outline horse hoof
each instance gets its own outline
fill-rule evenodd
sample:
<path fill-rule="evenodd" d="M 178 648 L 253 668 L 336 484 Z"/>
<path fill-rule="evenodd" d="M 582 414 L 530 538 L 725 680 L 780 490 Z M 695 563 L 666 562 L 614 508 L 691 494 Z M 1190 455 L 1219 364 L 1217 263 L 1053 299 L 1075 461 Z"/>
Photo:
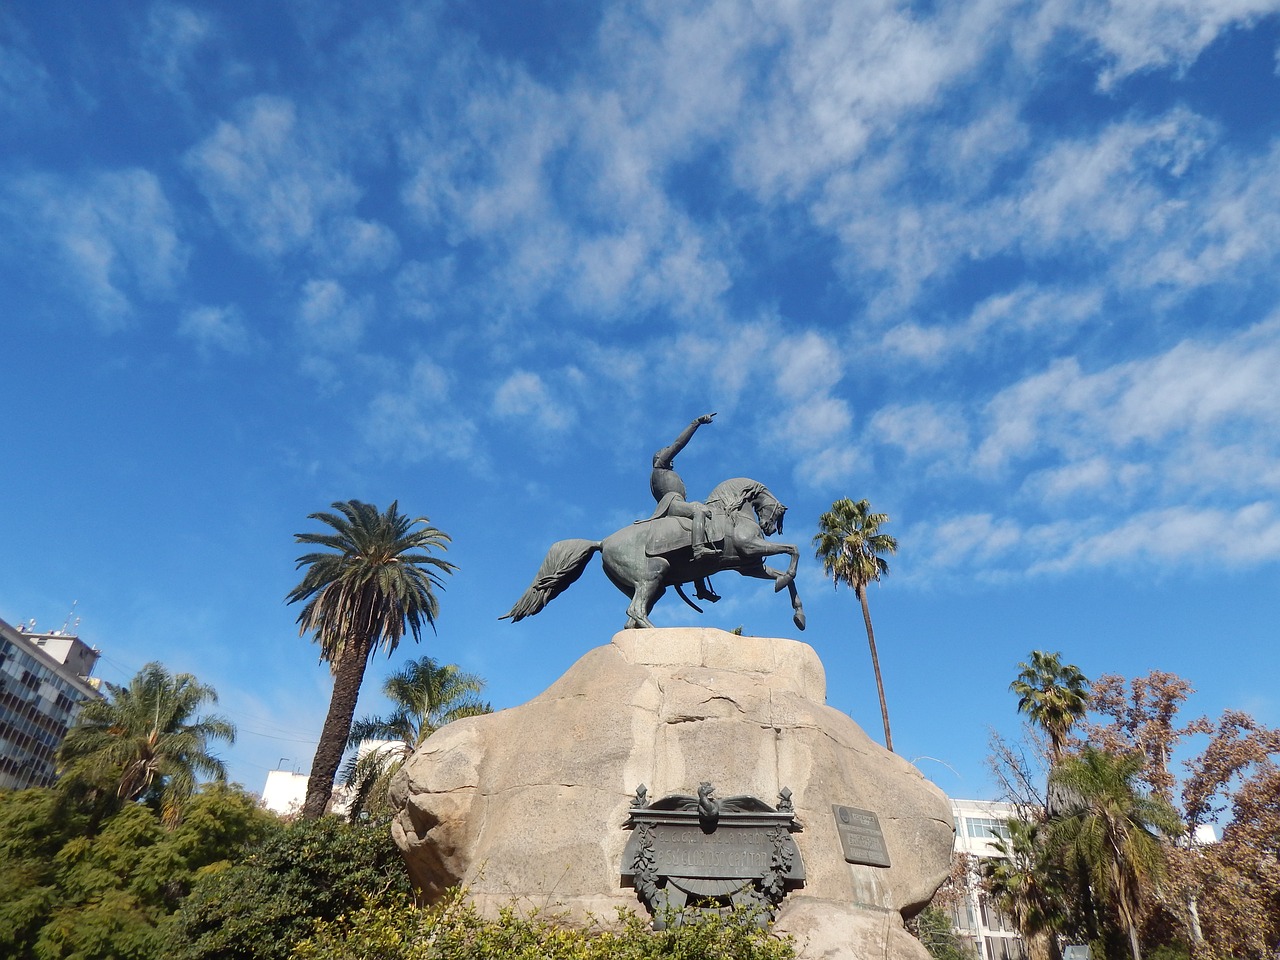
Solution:
<path fill-rule="evenodd" d="M 804 631 L 806 626 L 806 619 L 804 613 L 796 613 L 793 618 L 795 624 L 800 631 Z"/>

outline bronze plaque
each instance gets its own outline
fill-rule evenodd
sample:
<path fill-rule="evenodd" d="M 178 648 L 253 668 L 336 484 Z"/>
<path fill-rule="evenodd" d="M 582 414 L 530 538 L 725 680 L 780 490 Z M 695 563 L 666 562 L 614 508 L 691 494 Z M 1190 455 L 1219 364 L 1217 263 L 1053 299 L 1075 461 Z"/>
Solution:
<path fill-rule="evenodd" d="M 887 849 L 877 816 L 874 812 L 833 804 L 833 811 L 845 859 L 849 863 L 883 867 L 891 866 Z"/>
<path fill-rule="evenodd" d="M 729 826 L 707 834 L 696 824 L 685 825 L 655 824 L 653 832 L 653 848 L 657 869 L 660 874 L 708 878 L 735 878 L 762 877 L 769 868 L 774 845 L 769 826 L 751 826 L 735 829 Z M 793 844 L 787 836 L 781 842 Z"/>

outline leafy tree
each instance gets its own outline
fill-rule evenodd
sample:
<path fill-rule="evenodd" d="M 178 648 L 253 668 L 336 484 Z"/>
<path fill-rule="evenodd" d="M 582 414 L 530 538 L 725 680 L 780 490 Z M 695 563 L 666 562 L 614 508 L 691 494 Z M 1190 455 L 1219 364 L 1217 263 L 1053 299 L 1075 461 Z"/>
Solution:
<path fill-rule="evenodd" d="M 58 900 L 57 874 L 55 858 L 65 841 L 86 831 L 89 818 L 78 810 L 67 805 L 59 791 L 51 788 L 32 788 L 18 791 L 0 791 L 0 902 L 0 957 L 25 957 Z"/>
<path fill-rule="evenodd" d="M 913 919 L 914 933 L 934 960 L 980 960 L 978 952 L 973 944 L 955 932 L 950 916 L 938 907 L 930 905 Z"/>
<path fill-rule="evenodd" d="M 1227 711 L 1218 721 L 1205 749 L 1187 763 L 1189 773 L 1183 784 L 1182 797 L 1187 842 L 1170 851 L 1172 902 L 1185 905 L 1182 920 L 1195 957 L 1272 958 L 1280 949 L 1280 769 L 1273 758 L 1280 752 L 1280 732 L 1267 728 L 1242 711 Z M 1219 843 L 1197 843 L 1197 828 L 1225 816 L 1226 824 Z"/>
<path fill-rule="evenodd" d="M 1103 674 L 1091 685 L 1089 710 L 1106 721 L 1085 723 L 1083 728 L 1090 742 L 1112 753 L 1141 752 L 1146 760 L 1141 778 L 1158 794 L 1171 802 L 1174 798 L 1175 778 L 1169 768 L 1171 756 L 1179 743 L 1190 735 L 1211 733 L 1214 726 L 1203 716 L 1181 725 L 1177 718 L 1182 705 L 1195 690 L 1188 681 L 1174 674 L 1158 670 L 1127 682 L 1116 674 Z"/>
<path fill-rule="evenodd" d="M 842 583 L 853 588 L 861 606 L 878 692 L 887 749 L 893 751 L 889 718 L 873 628 L 866 592 L 867 585 L 889 572 L 888 562 L 883 555 L 896 553 L 898 543 L 892 536 L 879 532 L 879 528 L 891 519 L 886 515 L 872 512 L 868 501 L 864 499 L 856 502 L 846 498 L 834 502 L 830 511 L 823 513 L 819 519 L 819 532 L 813 539 L 817 558 L 822 561 L 825 572 L 837 587 Z"/>
<path fill-rule="evenodd" d="M 308 517 L 332 527 L 332 532 L 295 534 L 296 542 L 326 548 L 298 558 L 297 569 L 307 568 L 302 580 L 288 595 L 288 603 L 305 602 L 298 619 L 301 634 L 313 632 L 323 660 L 331 664 L 335 677 L 330 706 L 313 762 L 302 814 L 312 820 L 324 814 L 348 737 L 367 662 L 378 649 L 394 651 L 408 628 L 417 643 L 424 622 L 433 627 L 439 611 L 436 589 L 443 589 L 442 573 L 452 573 L 456 566 L 432 554 L 445 549 L 450 538 L 422 517 L 412 519 L 400 513 L 396 501 L 382 514 L 373 505 L 352 500 L 332 504 L 337 513 L 314 513 Z"/>
<path fill-rule="evenodd" d="M 1137 783 L 1146 759 L 1139 753 L 1117 756 L 1087 745 L 1080 755 L 1066 759 L 1051 771 L 1051 780 L 1064 787 L 1071 804 L 1049 824 L 1051 842 L 1084 868 L 1093 895 L 1111 907 L 1122 930 L 1127 933 L 1133 960 L 1141 960 L 1139 929 L 1154 890 L 1165 874 L 1166 858 L 1161 836 L 1176 836 L 1183 826 L 1176 812 L 1165 800 L 1143 793 Z"/>
<path fill-rule="evenodd" d="M 300 820 L 272 833 L 237 864 L 203 874 L 179 909 L 165 925 L 165 960 L 287 960 L 296 944 L 310 934 L 317 920 L 331 920 L 354 912 L 367 903 L 377 905 L 408 897 L 411 891 L 401 855 L 392 842 L 387 822 L 361 822 L 350 824 L 331 816 L 313 820 Z"/>
<path fill-rule="evenodd" d="M 1156 671 L 1131 680 L 1105 673 L 1093 684 L 1091 710 L 1098 718 L 1082 725 L 1089 739 L 1113 753 L 1139 752 L 1146 758 L 1140 778 L 1158 795 L 1173 800 L 1177 784 L 1169 760 L 1190 736 L 1209 735 L 1203 749 L 1188 760 L 1180 794 L 1183 831 L 1178 842 L 1165 845 L 1169 873 L 1163 905 L 1195 956 L 1270 957 L 1280 945 L 1280 871 L 1275 867 L 1280 844 L 1266 842 L 1267 835 L 1280 835 L 1280 812 L 1265 802 L 1280 745 L 1280 733 L 1265 727 L 1241 711 L 1227 711 L 1214 723 L 1203 717 L 1182 721 L 1180 711 L 1195 689 L 1187 680 L 1170 673 Z M 1216 821 L 1226 823 L 1220 843 L 1197 843 L 1198 828 Z"/>
<path fill-rule="evenodd" d="M 1049 736 L 1051 763 L 1056 765 L 1061 758 L 1067 735 L 1073 723 L 1084 715 L 1089 705 L 1088 681 L 1075 665 L 1062 665 L 1059 652 L 1050 654 L 1037 650 L 1031 653 L 1029 662 L 1019 663 L 1021 671 L 1009 689 L 1019 697 L 1017 709 L 1043 730 Z"/>
<path fill-rule="evenodd" d="M 486 683 L 480 676 L 461 670 L 456 664 L 440 664 L 428 655 L 408 662 L 404 668 L 388 677 L 383 686 L 383 692 L 394 707 L 387 716 L 363 718 L 352 723 L 348 746 L 356 748 L 364 740 L 400 741 L 400 749 L 370 751 L 363 757 L 353 757 L 344 768 L 343 779 L 354 791 L 350 815 L 355 818 L 368 804 L 369 798 L 384 797 L 391 777 L 432 732 L 457 719 L 491 713 L 492 706 L 478 698 Z M 373 810 L 377 814 L 390 811 Z"/>
<path fill-rule="evenodd" d="M 183 806 L 191 797 L 201 776 L 225 783 L 225 765 L 208 751 L 212 741 L 235 742 L 235 726 L 219 716 L 198 716 L 205 703 L 217 703 L 217 691 L 188 674 L 170 675 L 161 663 L 147 663 L 126 687 L 107 683 L 108 697 L 85 704 L 59 750 L 59 763 L 61 775 L 92 788 L 108 787 L 121 804 L 144 798 L 157 804 L 166 823 L 173 826 L 181 817 Z"/>
<path fill-rule="evenodd" d="M 212 785 L 189 799 L 183 820 L 175 826 L 166 826 L 151 806 L 129 803 L 103 819 L 79 809 L 64 790 L 38 788 L 0 795 L 0 947 L 0 957 L 51 959 L 55 958 L 145 960 L 162 955 L 159 925 L 180 903 L 198 874 L 225 866 L 246 843 L 254 842 L 279 823 L 240 788 Z"/>

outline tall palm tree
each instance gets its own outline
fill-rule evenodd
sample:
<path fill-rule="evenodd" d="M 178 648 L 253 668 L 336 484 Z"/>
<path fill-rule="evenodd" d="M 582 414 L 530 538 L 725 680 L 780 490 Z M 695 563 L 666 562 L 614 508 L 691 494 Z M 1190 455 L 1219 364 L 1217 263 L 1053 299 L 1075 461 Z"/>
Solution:
<path fill-rule="evenodd" d="M 879 532 L 879 527 L 890 521 L 888 515 L 871 512 L 869 502 L 865 499 L 855 502 L 846 498 L 837 501 L 819 519 L 819 532 L 813 539 L 817 558 L 823 562 L 824 570 L 837 587 L 842 583 L 853 588 L 861 605 L 879 697 L 887 750 L 893 751 L 887 706 L 866 591 L 867 584 L 888 574 L 888 564 L 882 555 L 896 553 L 898 543 L 892 536 Z"/>
<path fill-rule="evenodd" d="M 486 682 L 479 676 L 462 670 L 456 664 L 440 664 L 428 655 L 408 662 L 404 668 L 388 677 L 383 685 L 383 692 L 394 707 L 387 716 L 363 718 L 352 723 L 348 744 L 353 749 L 368 740 L 398 741 L 398 747 L 369 751 L 351 758 L 343 769 L 342 780 L 354 790 L 349 814 L 354 818 L 365 808 L 370 798 L 382 795 L 391 778 L 427 737 L 446 724 L 462 718 L 492 713 L 492 705 L 479 699 Z"/>
<path fill-rule="evenodd" d="M 1062 665 L 1061 654 L 1034 650 L 1030 656 L 1030 662 L 1019 663 L 1021 671 L 1009 689 L 1019 697 L 1017 709 L 1046 732 L 1050 740 L 1051 765 L 1056 765 L 1060 761 L 1067 736 L 1073 723 L 1085 714 L 1089 701 L 1089 683 L 1076 665 Z"/>
<path fill-rule="evenodd" d="M 371 504 L 353 500 L 333 503 L 335 513 L 319 512 L 308 516 L 332 528 L 332 532 L 295 534 L 296 542 L 327 548 L 298 558 L 297 569 L 307 568 L 302 580 L 287 596 L 288 603 L 306 602 L 298 618 L 300 634 L 313 632 L 323 661 L 330 663 L 335 678 L 330 705 L 313 763 L 302 813 L 307 820 L 323 816 L 347 741 L 367 662 L 378 649 L 395 650 L 407 629 L 418 642 L 424 622 L 433 628 L 440 607 L 434 590 L 444 588 L 442 574 L 454 572 L 456 566 L 432 554 L 447 549 L 448 535 L 431 525 L 427 517 L 411 519 L 400 513 L 396 501 L 382 514 Z"/>
<path fill-rule="evenodd" d="M 219 716 L 196 716 L 205 703 L 217 703 L 217 691 L 188 674 L 170 675 L 160 662 L 146 664 L 126 687 L 107 683 L 108 697 L 85 704 L 59 750 L 59 764 L 62 775 L 70 780 L 110 785 L 118 802 L 126 803 L 145 797 L 158 803 L 165 822 L 172 826 L 180 820 L 183 806 L 194 793 L 199 776 L 225 783 L 226 771 L 223 762 L 208 752 L 211 741 L 235 742 L 235 727 Z"/>
<path fill-rule="evenodd" d="M 1146 760 L 1141 751 L 1118 756 L 1087 745 L 1080 755 L 1064 759 L 1050 774 L 1051 781 L 1062 787 L 1071 804 L 1049 823 L 1049 842 L 1085 869 L 1091 894 L 1113 910 L 1121 928 L 1127 933 L 1133 960 L 1141 960 L 1138 931 L 1148 897 L 1165 875 L 1166 859 L 1162 837 L 1173 837 L 1183 830 L 1179 816 L 1166 800 L 1146 794 L 1137 786 Z"/>

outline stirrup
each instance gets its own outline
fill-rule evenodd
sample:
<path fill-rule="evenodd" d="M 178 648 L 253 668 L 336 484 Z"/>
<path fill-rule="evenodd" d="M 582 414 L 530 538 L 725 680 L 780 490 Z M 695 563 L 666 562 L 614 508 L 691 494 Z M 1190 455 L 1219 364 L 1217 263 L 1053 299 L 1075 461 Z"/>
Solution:
<path fill-rule="evenodd" d="M 703 585 L 704 581 L 700 580 L 695 583 L 695 598 L 713 603 L 723 599 L 714 590 L 709 581 L 705 581 L 705 590 Z"/>

